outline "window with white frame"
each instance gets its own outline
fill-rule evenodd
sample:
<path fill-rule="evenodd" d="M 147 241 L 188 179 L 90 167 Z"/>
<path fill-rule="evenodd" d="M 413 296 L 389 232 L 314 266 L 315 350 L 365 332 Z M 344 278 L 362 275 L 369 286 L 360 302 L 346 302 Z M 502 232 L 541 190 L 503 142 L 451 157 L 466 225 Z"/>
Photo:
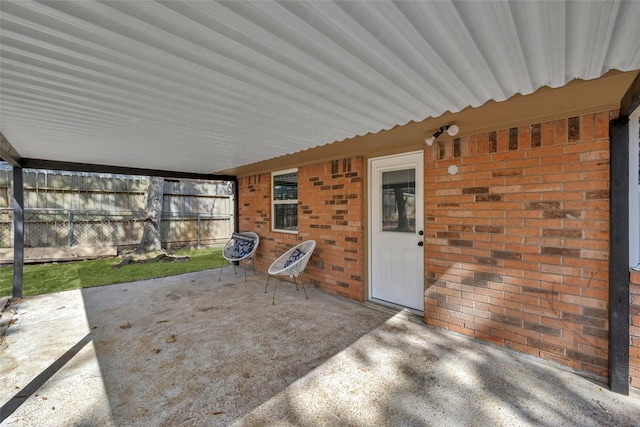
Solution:
<path fill-rule="evenodd" d="M 272 173 L 272 230 L 291 233 L 296 233 L 298 229 L 298 169 L 292 169 L 291 170 L 281 171 Z"/>
<path fill-rule="evenodd" d="M 629 129 L 629 226 L 629 259 L 630 267 L 640 269 L 640 108 L 637 108 L 634 113 L 630 116 Z"/>

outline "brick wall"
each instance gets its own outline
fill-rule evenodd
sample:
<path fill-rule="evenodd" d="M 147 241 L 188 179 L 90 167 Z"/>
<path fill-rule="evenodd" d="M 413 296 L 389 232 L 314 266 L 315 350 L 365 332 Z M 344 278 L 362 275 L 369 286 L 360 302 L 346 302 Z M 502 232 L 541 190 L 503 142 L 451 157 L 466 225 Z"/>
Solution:
<path fill-rule="evenodd" d="M 304 274 L 305 281 L 327 292 L 359 301 L 364 299 L 364 196 L 365 192 L 363 179 L 364 163 L 362 158 L 355 157 L 303 166 L 298 169 L 298 234 L 271 232 L 271 177 L 269 173 L 244 177 L 239 179 L 239 226 L 241 231 L 255 231 L 261 239 L 255 262 L 256 269 L 266 271 L 271 263 L 289 248 L 302 241 L 311 239 L 316 240 L 317 246 Z"/>
<path fill-rule="evenodd" d="M 425 322 L 439 326 L 603 377 L 607 376 L 608 354 L 609 160 L 609 122 L 618 112 L 608 111 L 483 133 L 467 137 L 439 141 L 425 152 L 425 199 L 426 261 Z M 448 169 L 452 164 L 460 168 L 457 174 L 449 174 Z"/>
<path fill-rule="evenodd" d="M 631 271 L 631 280 L 630 291 L 631 295 L 630 316 L 630 368 L 631 386 L 640 389 L 640 272 L 636 271 Z"/>

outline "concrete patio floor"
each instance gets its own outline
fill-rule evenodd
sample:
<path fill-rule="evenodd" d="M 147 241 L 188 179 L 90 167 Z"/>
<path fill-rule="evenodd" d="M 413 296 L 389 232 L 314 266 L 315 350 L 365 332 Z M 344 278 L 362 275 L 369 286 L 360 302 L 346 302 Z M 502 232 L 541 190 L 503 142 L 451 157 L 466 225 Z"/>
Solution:
<path fill-rule="evenodd" d="M 309 300 L 291 284 L 280 284 L 275 306 L 271 304 L 272 293 L 264 294 L 265 274 L 249 275 L 246 283 L 242 271 L 225 268 L 221 282 L 214 270 L 154 280 L 29 297 L 13 303 L 3 312 L 2 323 L 11 318 L 0 348 L 0 424 L 8 426 L 364 426 L 640 426 L 640 394 L 634 391 L 630 397 L 610 393 L 604 385 L 559 368 L 415 322 L 411 315 L 353 302 L 308 288 Z"/>

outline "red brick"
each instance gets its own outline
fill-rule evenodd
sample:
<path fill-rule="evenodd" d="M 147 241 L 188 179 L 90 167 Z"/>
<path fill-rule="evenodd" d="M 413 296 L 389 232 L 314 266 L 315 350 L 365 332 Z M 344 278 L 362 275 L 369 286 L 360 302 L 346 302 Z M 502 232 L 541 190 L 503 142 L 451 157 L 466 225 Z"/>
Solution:
<path fill-rule="evenodd" d="M 567 119 L 561 119 L 554 122 L 555 136 L 555 144 L 566 144 L 567 140 Z"/>
<path fill-rule="evenodd" d="M 600 112 L 596 114 L 595 119 L 595 138 L 608 138 L 609 134 L 610 115 L 608 111 L 606 112 Z"/>
<path fill-rule="evenodd" d="M 546 122 L 542 124 L 542 146 L 547 146 L 555 144 L 555 137 L 554 122 Z"/>
<path fill-rule="evenodd" d="M 455 301 L 467 314 L 474 314 L 474 320 L 465 322 L 464 329 L 473 329 L 477 338 L 506 345 L 518 350 L 554 360 L 574 368 L 600 374 L 601 367 L 589 362 L 602 360 L 599 348 L 585 344 L 582 349 L 561 337 L 554 341 L 541 341 L 537 337 L 545 334 L 486 319 L 480 314 L 485 311 L 518 318 L 531 328 L 538 324 L 541 331 L 562 331 L 583 336 L 582 325 L 554 317 L 565 313 L 580 317 L 583 307 L 606 310 L 608 303 L 609 178 L 608 111 L 541 123 L 541 147 L 531 148 L 532 129 L 536 123 L 518 127 L 518 148 L 508 146 L 509 129 L 501 129 L 469 137 L 469 158 L 463 158 L 464 164 L 472 169 L 461 169 L 454 180 L 443 171 L 434 177 L 443 177 L 447 181 L 432 191 L 433 179 L 425 181 L 427 200 L 439 190 L 440 204 L 455 203 L 459 205 L 439 208 L 433 211 L 438 224 L 460 224 L 470 228 L 459 231 L 459 238 L 473 247 L 441 248 L 426 259 L 427 267 L 440 257 L 450 263 L 461 263 L 454 276 L 450 276 L 450 281 L 467 281 L 470 285 L 475 279 L 459 270 L 484 271 L 501 275 L 504 282 L 486 282 L 488 287 L 475 287 L 471 293 L 468 285 L 453 286 L 462 291 Z M 463 189 L 487 186 L 493 199 L 482 196 L 469 200 L 454 199 Z M 551 202 L 560 204 L 551 210 L 522 209 L 526 203 Z M 571 257 L 559 255 L 553 256 L 541 254 L 542 247 L 561 249 L 572 253 Z M 477 233 L 476 227 L 503 227 L 504 232 L 499 234 Z M 495 153 L 488 155 L 488 134 L 495 134 L 497 141 Z M 579 234 L 543 235 L 543 230 L 574 230 Z M 566 349 L 576 350 L 585 361 L 566 358 Z M 572 122 L 571 142 L 568 142 L 568 120 Z M 528 345 L 521 339 L 528 336 L 534 345 Z M 476 301 L 474 295 L 485 297 L 482 301 Z M 465 300 L 474 304 L 471 309 Z M 445 239 L 441 245 L 450 245 Z"/>
<path fill-rule="evenodd" d="M 446 159 L 438 160 L 438 148 L 425 149 L 425 267 L 429 289 L 425 302 L 425 322 L 553 361 L 586 372 L 602 375 L 608 342 L 599 334 L 585 333 L 579 319 L 591 310 L 608 311 L 609 195 L 609 120 L 616 112 L 602 111 L 540 123 L 541 147 L 532 147 L 532 131 L 539 123 L 523 124 L 517 129 L 518 145 L 509 147 L 509 129 L 505 128 L 463 137 L 460 141 L 460 157 L 453 158 L 453 141 L 443 139 Z M 311 228 L 301 223 L 299 237 L 321 239 L 318 250 L 326 264 L 322 271 L 312 266 L 309 272 L 323 289 L 358 300 L 365 299 L 365 280 L 351 280 L 351 275 L 366 277 L 365 240 L 366 187 L 361 180 L 354 183 L 331 171 L 331 161 L 300 167 L 300 176 L 317 177 L 329 190 L 324 191 L 307 181 L 300 201 L 312 211 L 314 225 L 332 225 L 328 230 Z M 265 238 L 265 245 L 255 266 L 265 268 L 273 252 L 296 242 L 296 237 L 270 232 L 270 174 L 263 174 L 249 180 L 255 191 L 249 193 L 245 178 L 240 179 L 241 228 L 259 228 L 258 233 Z M 640 319 L 632 309 L 632 339 L 630 370 L 632 384 L 640 384 Z M 344 236 L 358 239 L 349 248 L 358 251 L 350 255 L 355 272 L 332 271 L 344 261 Z M 350 194 L 357 198 L 347 200 L 347 213 L 337 213 L 333 207 L 321 204 L 326 197 L 341 197 Z M 631 278 L 638 284 L 631 286 L 632 304 L 640 300 L 640 277 L 640 272 Z M 364 170 L 364 159 L 352 158 L 353 171 Z M 554 205 L 548 209 L 526 209 L 533 203 Z M 566 254 L 544 254 L 542 248 L 558 248 Z M 495 152 L 489 153 L 489 134 L 496 137 Z M 449 175 L 447 169 L 452 163 L 460 167 L 457 175 Z M 482 193 L 468 193 L 469 189 L 487 188 Z M 549 230 L 561 230 L 564 234 L 543 234 Z M 336 282 L 349 283 L 349 289 L 339 287 Z M 573 125 L 568 142 L 568 120 Z M 487 275 L 494 275 L 502 281 L 489 280 Z M 324 241 L 340 242 L 329 246 Z M 487 232 L 495 227 L 500 233 Z"/>
<path fill-rule="evenodd" d="M 588 141 L 594 139 L 595 123 L 595 114 L 588 114 L 581 116 L 581 136 L 583 141 Z"/>

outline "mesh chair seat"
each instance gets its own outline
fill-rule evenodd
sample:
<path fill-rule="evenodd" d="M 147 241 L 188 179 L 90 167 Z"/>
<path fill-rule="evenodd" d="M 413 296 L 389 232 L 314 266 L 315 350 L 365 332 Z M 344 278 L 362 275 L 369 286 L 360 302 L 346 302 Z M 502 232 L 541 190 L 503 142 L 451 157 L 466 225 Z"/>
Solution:
<path fill-rule="evenodd" d="M 268 270 L 268 274 L 267 283 L 265 289 L 265 294 L 267 291 L 270 277 L 275 275 L 276 281 L 274 289 L 273 304 L 275 304 L 275 298 L 277 287 L 277 275 L 285 275 L 293 278 L 296 285 L 296 289 L 298 289 L 297 282 L 297 277 L 301 281 L 306 298 L 308 299 L 305 286 L 301 277 L 314 250 L 316 245 L 315 240 L 310 240 L 301 243 L 289 249 L 272 263 Z"/>
<path fill-rule="evenodd" d="M 231 238 L 225 245 L 222 252 L 223 260 L 220 268 L 219 279 L 220 281 L 225 259 L 229 264 L 234 266 L 234 273 L 236 273 L 236 263 L 239 263 L 243 260 L 251 261 L 255 275 L 255 267 L 253 264 L 253 257 L 255 254 L 259 245 L 259 237 L 256 233 L 250 232 L 241 232 L 239 233 L 233 233 Z M 246 267 L 245 269 L 245 282 L 246 280 Z"/>

